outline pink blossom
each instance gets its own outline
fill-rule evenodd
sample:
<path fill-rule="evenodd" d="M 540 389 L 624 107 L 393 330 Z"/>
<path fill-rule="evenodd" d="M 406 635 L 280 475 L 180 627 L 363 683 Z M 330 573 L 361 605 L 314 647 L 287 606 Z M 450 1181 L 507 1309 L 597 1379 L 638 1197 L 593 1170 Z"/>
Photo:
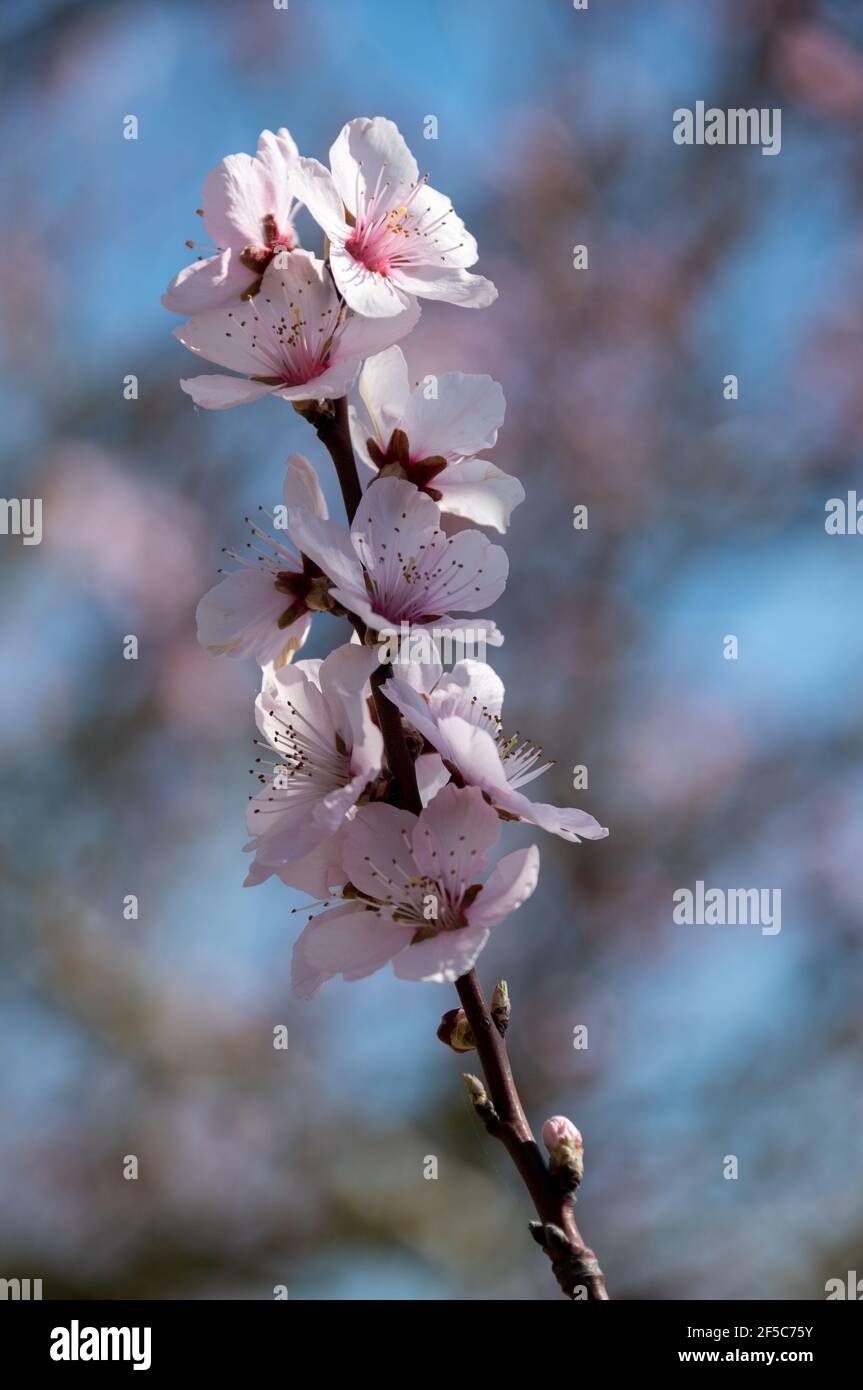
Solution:
<path fill-rule="evenodd" d="M 362 620 L 372 632 L 408 625 L 433 625 L 437 632 L 481 631 L 489 643 L 499 644 L 503 639 L 491 620 L 454 618 L 447 612 L 451 608 L 472 614 L 492 604 L 504 590 L 509 564 L 504 549 L 490 543 L 482 533 L 468 529 L 448 538 L 440 527 L 440 511 L 431 499 L 404 480 L 388 477 L 373 481 L 362 498 L 349 533 L 333 521 L 321 519 L 309 511 L 293 509 L 288 516 L 293 542 L 332 579 L 331 597 Z"/>
<path fill-rule="evenodd" d="M 255 710 L 257 727 L 277 759 L 269 764 L 270 776 L 263 769 L 269 765 L 261 759 L 259 777 L 267 786 L 251 800 L 246 822 L 253 839 L 244 847 L 256 855 L 245 884 L 253 887 L 276 872 L 286 884 L 323 898 L 340 872 L 340 837 L 361 796 L 380 773 L 384 747 L 379 729 L 373 724 L 368 706 L 368 680 L 378 661 L 373 649 L 357 644 L 345 644 L 322 661 L 304 660 L 283 668 L 265 667 Z"/>
<path fill-rule="evenodd" d="M 443 511 L 506 532 L 513 508 L 525 498 L 521 483 L 477 455 L 494 445 L 506 411 L 503 390 L 490 376 L 452 372 L 435 377 L 436 392 L 429 396 L 421 385 L 411 391 L 407 365 L 400 347 L 394 346 L 366 361 L 358 382 L 366 413 L 352 412 L 352 432 L 356 451 L 369 469 L 379 469 L 382 475 L 404 477 L 429 494 Z"/>
<path fill-rule="evenodd" d="M 477 244 L 455 213 L 448 199 L 420 179 L 417 164 L 395 124 L 382 117 L 356 119 L 345 125 L 330 150 L 331 172 L 315 159 L 299 159 L 296 190 L 330 241 L 330 261 L 336 282 L 351 309 L 374 318 L 398 314 L 417 296 L 472 307 L 485 307 L 498 296 L 493 283 L 466 270 L 478 260 Z"/>
<path fill-rule="evenodd" d="M 350 882 L 350 900 L 313 917 L 294 948 L 292 972 L 294 991 L 309 999 L 325 981 L 339 974 L 348 981 L 367 977 L 392 960 L 395 975 L 407 980 L 451 982 L 472 969 L 493 927 L 527 900 L 538 880 L 539 854 L 535 845 L 504 856 L 483 883 L 487 850 L 499 840 L 499 820 L 477 789 L 444 788 L 418 816 L 378 802 L 360 808 L 344 833 L 343 865 Z"/>
<path fill-rule="evenodd" d="M 163 306 L 178 313 L 193 314 L 231 302 L 256 291 L 264 271 L 279 251 L 291 251 L 299 244 L 293 221 L 296 205 L 293 193 L 299 152 L 287 129 L 281 128 L 274 134 L 267 129 L 260 134 L 256 155 L 236 154 L 227 157 L 208 175 L 204 187 L 202 214 L 206 231 L 217 249 L 215 254 L 200 258 L 179 272 L 162 297 Z"/>
<path fill-rule="evenodd" d="M 248 543 L 251 556 L 227 552 L 243 568 L 230 572 L 199 601 L 196 615 L 199 641 L 213 655 L 254 656 L 261 666 L 271 662 L 277 667 L 284 665 L 305 642 L 310 626 L 316 590 L 326 583 L 317 566 L 250 521 L 254 541 Z M 285 507 L 304 507 L 324 519 L 329 513 L 314 469 L 306 459 L 296 454 L 289 459 L 284 488 Z"/>
<path fill-rule="evenodd" d="M 173 332 L 189 350 L 241 376 L 204 375 L 180 381 L 182 389 L 191 395 L 196 405 L 211 409 L 222 409 L 275 395 L 287 400 L 318 399 L 343 396 L 354 382 L 364 356 L 378 352 L 409 332 L 419 318 L 419 309 L 415 302 L 388 320 L 365 319 L 346 311 L 323 262 L 304 250 L 273 260 L 264 272 L 259 292 L 247 301 L 197 314 Z"/>
<path fill-rule="evenodd" d="M 519 789 L 545 772 L 553 764 L 541 761 L 542 749 L 503 733 L 501 715 L 505 687 L 495 672 L 485 663 L 467 659 L 458 662 L 451 672 L 444 673 L 439 663 L 398 665 L 382 689 L 417 731 L 437 749 L 445 764 L 456 770 L 463 784 L 480 788 L 498 811 L 574 842 L 605 837 L 609 832 L 585 811 L 530 801 Z"/>

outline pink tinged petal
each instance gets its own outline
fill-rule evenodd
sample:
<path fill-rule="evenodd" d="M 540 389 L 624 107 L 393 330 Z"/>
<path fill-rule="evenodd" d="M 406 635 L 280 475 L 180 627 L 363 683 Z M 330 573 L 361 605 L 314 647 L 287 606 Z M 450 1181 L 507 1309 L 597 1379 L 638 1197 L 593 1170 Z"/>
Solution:
<path fill-rule="evenodd" d="M 181 389 L 191 396 L 196 406 L 208 409 L 225 409 L 259 400 L 274 392 L 274 387 L 251 381 L 246 378 L 232 377 L 219 374 L 206 374 L 195 377 L 180 380 Z"/>
<path fill-rule="evenodd" d="M 228 574 L 200 600 L 196 613 L 198 640 L 212 655 L 253 656 L 262 665 L 271 662 L 280 664 L 302 645 L 309 630 L 310 620 L 307 614 L 287 628 L 279 628 L 278 621 L 291 601 L 286 595 L 276 590 L 272 574 L 268 570 L 244 568 Z"/>
<path fill-rule="evenodd" d="M 288 182 L 286 177 L 291 175 L 300 158 L 298 148 L 288 129 L 281 127 L 274 133 L 267 129 L 260 133 L 256 154 L 257 160 L 265 166 L 275 186 L 281 181 Z"/>
<path fill-rule="evenodd" d="M 466 783 L 489 792 L 499 805 L 502 797 L 510 797 L 510 791 L 501 762 L 496 743 L 489 732 L 470 723 L 459 716 L 449 716 L 439 719 L 436 743 L 443 755 L 454 762 Z"/>
<path fill-rule="evenodd" d="M 238 253 L 245 247 L 266 245 L 264 220 L 269 217 L 275 217 L 278 231 L 286 234 L 286 244 L 293 244 L 294 238 L 289 219 L 292 187 L 291 182 L 293 164 L 285 147 L 268 131 L 262 134 L 259 149 L 264 157 L 256 158 L 243 153 L 229 156 L 206 178 L 203 198 L 204 222 L 207 233 L 220 249 L 232 248 Z"/>
<path fill-rule="evenodd" d="M 384 447 L 389 443 L 388 437 L 384 437 L 382 419 L 383 414 L 397 423 L 405 418 L 411 394 L 407 364 L 400 347 L 394 346 L 366 359 L 359 381 L 359 392 L 371 420 L 373 434 Z"/>
<path fill-rule="evenodd" d="M 338 352 L 340 357 L 363 358 L 378 353 L 404 337 L 415 327 L 420 318 L 421 308 L 413 299 L 393 316 L 365 318 L 350 313 L 338 338 Z"/>
<path fill-rule="evenodd" d="M 406 980 L 440 983 L 452 983 L 472 969 L 489 937 L 488 927 L 473 925 L 440 933 L 419 943 L 406 946 L 393 960 L 393 970 L 397 977 Z"/>
<path fill-rule="evenodd" d="M 331 888 L 342 887 L 347 880 L 342 865 L 343 840 L 346 827 L 346 822 L 334 834 L 321 840 L 305 857 L 286 867 L 274 870 L 270 868 L 262 870 L 266 877 L 274 871 L 285 885 L 306 893 L 317 900 L 324 900 L 329 896 Z M 250 878 L 255 867 L 253 863 Z"/>
<path fill-rule="evenodd" d="M 420 546 L 428 543 L 433 533 L 439 528 L 440 513 L 432 499 L 417 490 L 413 484 L 401 479 L 387 477 L 375 481 L 367 490 L 360 503 L 351 527 L 351 534 L 357 554 L 368 569 L 373 572 L 388 564 L 388 554 L 402 553 L 406 559 L 420 555 Z"/>
<path fill-rule="evenodd" d="M 412 296 L 407 292 L 398 288 L 391 277 L 376 270 L 370 270 L 343 247 L 332 244 L 330 262 L 335 281 L 350 308 L 358 314 L 374 319 L 389 319 L 403 312 L 412 303 Z"/>
<path fill-rule="evenodd" d="M 377 188 L 382 189 L 386 180 L 390 180 L 392 186 L 415 182 L 419 176 L 418 166 L 403 137 L 394 123 L 383 117 L 355 119 L 345 125 L 330 149 L 330 162 L 334 183 L 345 206 L 355 215 L 365 207 Z M 358 189 L 361 207 L 357 207 Z"/>
<path fill-rule="evenodd" d="M 422 694 L 417 691 L 399 674 L 400 668 L 396 667 L 394 675 L 383 684 L 383 693 L 399 710 L 417 732 L 434 745 L 439 747 L 441 741 L 436 718 L 432 709 Z"/>
<path fill-rule="evenodd" d="M 433 486 L 440 494 L 438 502 L 441 511 L 505 533 L 508 528 L 512 512 L 524 499 L 525 493 L 520 481 L 498 469 L 495 465 L 479 459 L 469 459 L 451 464 L 433 480 Z"/>
<path fill-rule="evenodd" d="M 466 718 L 471 717 L 467 707 L 472 705 L 493 715 L 499 715 L 502 709 L 505 691 L 503 683 L 498 674 L 488 664 L 473 659 L 465 658 L 456 663 L 451 671 L 441 677 L 432 699 L 432 706 L 439 718 L 454 713 Z"/>
<path fill-rule="evenodd" d="M 493 870 L 481 891 L 468 909 L 467 914 L 472 926 L 492 927 L 522 906 L 535 890 L 538 881 L 540 860 L 538 847 L 533 845 L 504 856 Z"/>
<path fill-rule="evenodd" d="M 243 153 L 228 156 L 208 174 L 204 186 L 203 198 L 204 224 L 207 234 L 219 249 L 233 248 L 239 251 L 248 244 L 260 244 L 262 237 L 262 220 L 267 211 L 273 211 L 261 205 L 261 170 L 253 156 Z"/>
<path fill-rule="evenodd" d="M 409 270 L 396 265 L 391 271 L 390 278 L 395 286 L 408 294 L 471 308 L 486 308 L 498 298 L 498 291 L 490 280 L 457 267 L 449 268 L 442 266 L 412 266 Z"/>
<path fill-rule="evenodd" d="M 347 593 L 365 593 L 362 565 L 358 559 L 348 534 L 339 524 L 298 508 L 291 508 L 288 512 L 288 528 L 291 539 L 296 547 Z"/>
<path fill-rule="evenodd" d="M 298 400 L 334 398 L 346 395 L 353 385 L 360 367 L 360 359 L 356 358 L 345 362 L 336 362 L 322 374 L 311 377 L 297 386 L 273 388 L 273 394 L 285 400 Z"/>
<path fill-rule="evenodd" d="M 449 457 L 472 456 L 494 445 L 505 415 L 505 399 L 502 387 L 489 376 L 458 373 L 447 373 L 438 377 L 438 398 L 427 398 L 421 388 L 411 393 L 408 409 L 403 411 L 404 425 L 410 440 L 412 457 L 419 458 L 437 454 Z"/>
<path fill-rule="evenodd" d="M 508 556 L 503 548 L 493 544 L 479 531 L 465 530 L 450 538 L 446 554 L 447 569 L 437 583 L 435 591 L 437 611 L 453 609 L 457 611 L 476 612 L 494 603 L 504 590 L 509 570 Z"/>
<path fill-rule="evenodd" d="M 325 981 L 339 974 L 350 980 L 362 979 L 380 969 L 402 949 L 412 930 L 393 923 L 387 916 L 350 904 L 320 913 L 303 931 L 294 948 L 292 963 L 292 983 L 294 992 L 303 998 L 311 998 Z"/>
<path fill-rule="evenodd" d="M 477 881 L 486 864 L 485 851 L 498 841 L 501 821 L 476 787 L 459 788 L 450 783 L 439 792 L 424 810 L 413 831 L 412 842 L 416 863 L 423 873 L 438 881 L 454 902 L 458 902 L 470 885 Z"/>
<path fill-rule="evenodd" d="M 373 773 L 371 768 L 354 775 L 345 786 L 327 793 L 312 813 L 312 818 L 319 835 L 324 834 L 330 835 L 338 830 L 348 812 L 355 806 L 359 798 L 364 792 Z"/>
<path fill-rule="evenodd" d="M 334 244 L 339 244 L 350 231 L 344 215 L 344 207 L 330 172 L 318 160 L 301 157 L 293 174 L 293 184 L 297 197 L 307 208 L 313 218 Z"/>
<path fill-rule="evenodd" d="M 578 843 L 581 839 L 596 840 L 608 837 L 608 829 L 602 826 L 586 812 L 573 808 L 561 808 L 547 803 L 536 803 L 517 791 L 509 791 L 506 796 L 499 804 L 505 809 L 518 816 L 524 821 L 571 842 Z"/>
<path fill-rule="evenodd" d="M 361 892 L 380 901 L 403 902 L 403 887 L 418 875 L 413 858 L 410 837 L 418 819 L 409 813 L 382 803 L 372 803 L 359 809 L 346 832 L 343 864 L 350 880 Z"/>
<path fill-rule="evenodd" d="M 373 462 L 367 448 L 367 439 L 376 437 L 376 432 L 367 416 L 365 411 L 359 411 L 352 403 L 348 406 L 351 436 L 354 452 L 358 462 L 372 474 L 377 475 L 377 467 Z M 370 479 L 364 475 L 361 467 L 360 472 L 360 480 L 363 488 Z"/>
<path fill-rule="evenodd" d="M 368 779 L 380 770 L 383 756 L 383 741 L 380 731 L 372 721 L 366 697 L 369 679 L 378 665 L 377 654 L 373 648 L 358 644 L 348 643 L 330 653 L 322 664 L 320 672 L 321 688 L 334 720 L 335 725 L 351 757 L 351 769 L 356 774 L 364 773 Z"/>
<path fill-rule="evenodd" d="M 424 808 L 450 780 L 450 774 L 445 767 L 439 755 L 435 753 L 428 753 L 419 755 L 414 764 L 418 789 Z"/>
<path fill-rule="evenodd" d="M 295 454 L 288 459 L 284 488 L 284 499 L 287 509 L 298 508 L 310 512 L 324 519 L 328 516 L 327 504 L 316 471 L 309 461 L 302 456 Z"/>
<path fill-rule="evenodd" d="M 229 249 L 219 254 L 195 261 L 181 271 L 171 282 L 161 300 L 163 306 L 174 312 L 193 315 L 234 301 L 255 283 L 256 278 Z"/>
<path fill-rule="evenodd" d="M 246 377 L 272 374 L 272 365 L 262 353 L 260 343 L 252 344 L 252 333 L 256 326 L 257 313 L 252 303 L 242 303 L 229 308 L 217 308 L 197 315 L 173 330 L 174 336 L 193 353 L 229 370 L 243 373 Z M 268 391 L 274 387 L 266 386 Z"/>

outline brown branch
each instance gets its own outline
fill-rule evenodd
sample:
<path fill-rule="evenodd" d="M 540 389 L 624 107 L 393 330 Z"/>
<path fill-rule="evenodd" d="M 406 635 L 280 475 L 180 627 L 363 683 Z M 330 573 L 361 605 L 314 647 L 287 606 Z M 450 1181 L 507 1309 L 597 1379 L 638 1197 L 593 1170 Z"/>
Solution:
<path fill-rule="evenodd" d="M 537 1145 L 523 1110 L 513 1076 L 505 1042 L 491 1015 L 474 969 L 456 981 L 456 990 L 468 1021 L 489 1089 L 492 1111 L 484 1121 L 489 1132 L 503 1143 L 533 1200 L 540 1222 L 531 1224 L 531 1232 L 549 1256 L 562 1291 L 570 1298 L 585 1298 L 589 1301 L 606 1301 L 608 1297 L 602 1272 L 593 1251 L 586 1246 L 575 1222 L 572 1197 L 566 1194 L 550 1172 Z"/>
<path fill-rule="evenodd" d="M 548 1168 L 527 1122 L 514 1080 L 504 1039 L 488 1008 L 475 969 L 456 980 L 456 990 L 468 1020 L 491 1097 L 473 1103 L 490 1133 L 504 1144 L 533 1201 L 540 1220 L 530 1224 L 531 1233 L 547 1254 L 561 1289 L 568 1298 L 607 1301 L 604 1277 L 594 1253 L 585 1245 L 574 1219 L 574 1198 L 564 1191 Z M 310 420 L 334 461 L 349 522 L 354 518 L 362 493 L 351 442 L 346 397 L 330 402 L 308 404 L 301 412 Z M 380 687 L 391 674 L 391 666 L 381 666 L 372 674 L 371 685 L 389 768 L 398 783 L 402 805 L 416 815 L 423 810 L 413 762 L 405 737 L 400 711 L 383 695 Z M 353 623 L 363 641 L 367 630 L 358 619 Z"/>

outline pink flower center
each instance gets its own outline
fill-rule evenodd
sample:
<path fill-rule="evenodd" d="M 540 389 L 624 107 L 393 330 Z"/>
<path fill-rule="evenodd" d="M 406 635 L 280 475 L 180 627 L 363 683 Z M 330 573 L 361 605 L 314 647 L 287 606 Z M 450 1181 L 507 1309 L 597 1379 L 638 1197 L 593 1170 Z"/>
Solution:
<path fill-rule="evenodd" d="M 447 253 L 456 249 L 455 245 L 444 245 L 436 234 L 453 211 L 450 207 L 443 214 L 435 215 L 421 204 L 421 195 L 426 183 L 425 178 L 413 184 L 401 184 L 392 190 L 391 181 L 383 179 L 385 163 L 380 170 L 372 196 L 364 198 L 360 186 L 360 169 L 357 174 L 356 223 L 345 245 L 346 251 L 365 269 L 387 277 L 395 268 L 426 264 L 433 259 L 444 259 Z"/>

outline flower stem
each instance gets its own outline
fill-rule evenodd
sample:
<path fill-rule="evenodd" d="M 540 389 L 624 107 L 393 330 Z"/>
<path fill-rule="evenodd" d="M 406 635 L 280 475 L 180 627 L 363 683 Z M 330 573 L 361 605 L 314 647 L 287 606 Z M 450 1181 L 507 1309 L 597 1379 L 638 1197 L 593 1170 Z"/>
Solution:
<path fill-rule="evenodd" d="M 575 1223 L 572 1196 L 563 1191 L 548 1168 L 531 1131 L 519 1097 L 504 1040 L 488 1008 L 475 969 L 456 980 L 456 990 L 469 1023 L 490 1093 L 491 1105 L 484 1108 L 483 1116 L 488 1132 L 503 1143 L 531 1197 L 540 1220 L 531 1224 L 532 1234 L 548 1255 L 562 1292 L 570 1299 L 608 1301 L 604 1278 L 594 1253 L 586 1246 Z M 304 412 L 333 459 L 349 522 L 353 520 L 362 495 L 352 444 L 345 396 Z M 372 674 L 371 685 L 390 772 L 397 778 L 404 808 L 418 815 L 423 810 L 413 760 L 405 738 L 400 711 L 384 696 L 380 688 L 391 673 L 390 666 L 381 666 Z M 362 640 L 366 634 L 362 624 L 354 623 Z"/>

